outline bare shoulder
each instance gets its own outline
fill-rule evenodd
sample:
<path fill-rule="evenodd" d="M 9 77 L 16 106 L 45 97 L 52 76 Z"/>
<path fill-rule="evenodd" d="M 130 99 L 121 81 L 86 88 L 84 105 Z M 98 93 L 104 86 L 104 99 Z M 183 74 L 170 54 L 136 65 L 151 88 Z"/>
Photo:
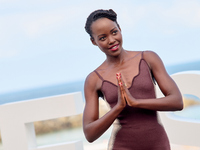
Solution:
<path fill-rule="evenodd" d="M 153 51 L 147 50 L 149 51 L 143 51 L 143 57 L 146 59 L 151 60 L 152 58 L 152 60 L 156 58 L 159 58 L 158 54 Z"/>
<path fill-rule="evenodd" d="M 159 65 L 163 65 L 163 63 L 161 59 L 158 54 L 153 51 L 144 51 L 143 53 L 143 57 L 148 64 L 150 68 L 154 68 L 152 67 Z"/>
<path fill-rule="evenodd" d="M 99 78 L 97 74 L 93 71 L 94 72 L 92 72 L 86 77 L 85 82 L 85 86 L 83 87 L 95 90 L 99 90 L 98 81 L 99 83 Z"/>
<path fill-rule="evenodd" d="M 85 80 L 85 84 L 92 86 L 96 85 L 95 84 L 95 82 L 94 82 L 97 78 L 97 76 L 95 72 L 94 71 L 92 72 L 87 76 Z"/>

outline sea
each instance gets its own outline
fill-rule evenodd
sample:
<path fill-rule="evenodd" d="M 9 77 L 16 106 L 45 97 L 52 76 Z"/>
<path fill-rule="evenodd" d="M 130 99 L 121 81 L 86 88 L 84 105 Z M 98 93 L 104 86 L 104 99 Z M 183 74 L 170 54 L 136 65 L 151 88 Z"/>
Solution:
<path fill-rule="evenodd" d="M 84 86 L 84 80 L 80 80 L 78 81 L 65 83 L 48 86 L 41 87 L 19 91 L 12 92 L 3 94 L 0 95 L 0 105 L 20 101 L 25 101 L 38 98 L 69 93 L 78 92 L 82 92 L 83 99 L 84 101 L 84 94 L 83 90 Z M 74 129 L 68 130 L 64 130 L 56 132 L 46 134 L 42 135 L 37 135 L 36 140 L 37 138 L 37 145 L 40 146 L 59 143 L 62 142 L 79 139 L 83 141 L 84 149 L 87 150 L 101 150 L 106 149 L 106 147 L 111 132 L 111 128 L 96 141 L 92 144 L 89 143 L 85 140 L 82 128 L 76 128 Z M 171 75 L 175 73 L 186 71 L 200 71 L 200 60 L 192 62 L 166 66 L 166 68 L 167 72 Z M 191 119 L 200 120 L 200 105 L 196 105 L 187 108 L 180 112 L 177 112 L 176 115 L 186 118 Z M 4 150 L 2 148 L 2 144 L 0 142 L 0 150 Z M 195 100 L 200 101 L 199 97 L 195 97 Z"/>

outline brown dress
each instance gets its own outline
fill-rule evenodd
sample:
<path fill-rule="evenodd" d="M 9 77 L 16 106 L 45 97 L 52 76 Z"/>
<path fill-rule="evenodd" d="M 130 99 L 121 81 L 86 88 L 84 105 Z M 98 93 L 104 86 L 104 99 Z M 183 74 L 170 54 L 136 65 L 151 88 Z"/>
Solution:
<path fill-rule="evenodd" d="M 170 150 L 169 140 L 163 127 L 159 122 L 157 118 L 157 112 L 152 110 L 144 109 L 137 108 L 131 107 L 127 105 L 124 109 L 118 116 L 116 120 L 113 124 L 113 129 L 111 137 L 108 146 L 108 150 Z M 133 76 L 132 85 L 128 89 L 133 97 L 137 99 L 145 99 L 156 98 L 155 94 L 154 85 L 150 69 L 147 63 L 143 58 L 142 53 L 139 62 L 139 72 L 134 78 Z M 96 73 L 102 81 L 101 91 L 105 99 L 109 104 L 111 108 L 117 103 L 118 97 L 118 86 L 107 80 L 104 80 L 102 76 L 95 70 Z"/>

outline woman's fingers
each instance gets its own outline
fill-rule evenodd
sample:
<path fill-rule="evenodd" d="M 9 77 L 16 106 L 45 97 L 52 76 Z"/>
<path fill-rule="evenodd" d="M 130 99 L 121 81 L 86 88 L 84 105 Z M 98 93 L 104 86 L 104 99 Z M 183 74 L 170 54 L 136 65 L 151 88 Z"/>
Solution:
<path fill-rule="evenodd" d="M 119 86 L 120 84 L 121 90 L 121 91 L 125 92 L 126 86 L 125 82 L 124 82 L 122 77 L 121 74 L 122 73 L 118 73 L 116 74 L 117 76 Z"/>
<path fill-rule="evenodd" d="M 116 75 L 117 81 L 118 79 L 118 84 L 121 90 L 122 84 L 121 73 L 117 73 Z"/>
<path fill-rule="evenodd" d="M 132 97 L 132 96 L 129 91 L 126 84 L 123 79 L 120 73 L 118 73 L 117 76 L 119 86 L 118 91 L 118 93 L 120 93 L 122 98 L 123 98 L 126 103 L 130 106 L 135 106 L 136 102 L 136 99 Z"/>
<path fill-rule="evenodd" d="M 121 97 L 125 98 L 126 96 L 126 89 L 125 84 L 122 78 L 121 73 L 118 73 L 116 74 L 117 76 L 119 86 L 120 94 L 121 92 Z M 118 92 L 119 92 L 119 91 L 118 90 Z"/>
<path fill-rule="evenodd" d="M 118 83 L 119 87 L 118 85 L 121 95 L 122 93 L 121 94 L 122 89 L 122 85 L 121 78 L 121 74 L 119 73 L 117 73 L 116 76 Z"/>
<path fill-rule="evenodd" d="M 121 78 L 121 74 L 117 74 L 118 88 L 118 104 L 123 107 L 125 107 L 127 104 L 125 99 L 125 95 L 123 87 Z"/>
<path fill-rule="evenodd" d="M 118 92 L 120 95 L 120 97 L 124 99 L 125 95 L 124 97 L 124 92 L 122 80 L 121 75 L 120 73 L 117 73 L 116 76 L 118 83 Z"/>

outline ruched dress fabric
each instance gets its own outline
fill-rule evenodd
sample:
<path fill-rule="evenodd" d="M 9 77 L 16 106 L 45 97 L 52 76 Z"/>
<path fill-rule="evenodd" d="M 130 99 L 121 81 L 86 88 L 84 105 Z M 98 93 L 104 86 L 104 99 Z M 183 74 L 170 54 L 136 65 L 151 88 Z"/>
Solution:
<path fill-rule="evenodd" d="M 169 140 L 163 127 L 159 122 L 157 116 L 157 112 L 152 110 L 144 109 L 137 108 L 131 107 L 127 105 L 123 110 L 118 116 L 113 124 L 113 129 L 112 134 L 109 141 L 108 150 L 170 150 Z M 154 84 L 151 73 L 150 69 L 146 61 L 141 57 L 139 64 L 139 73 L 132 79 L 132 85 L 128 89 L 132 96 L 137 99 L 150 99 L 156 97 L 155 93 Z M 116 104 L 118 99 L 118 86 L 109 81 L 104 80 L 102 76 L 95 70 L 95 71 L 102 81 L 101 91 L 103 94 L 105 99 L 108 103 L 112 109 Z"/>

